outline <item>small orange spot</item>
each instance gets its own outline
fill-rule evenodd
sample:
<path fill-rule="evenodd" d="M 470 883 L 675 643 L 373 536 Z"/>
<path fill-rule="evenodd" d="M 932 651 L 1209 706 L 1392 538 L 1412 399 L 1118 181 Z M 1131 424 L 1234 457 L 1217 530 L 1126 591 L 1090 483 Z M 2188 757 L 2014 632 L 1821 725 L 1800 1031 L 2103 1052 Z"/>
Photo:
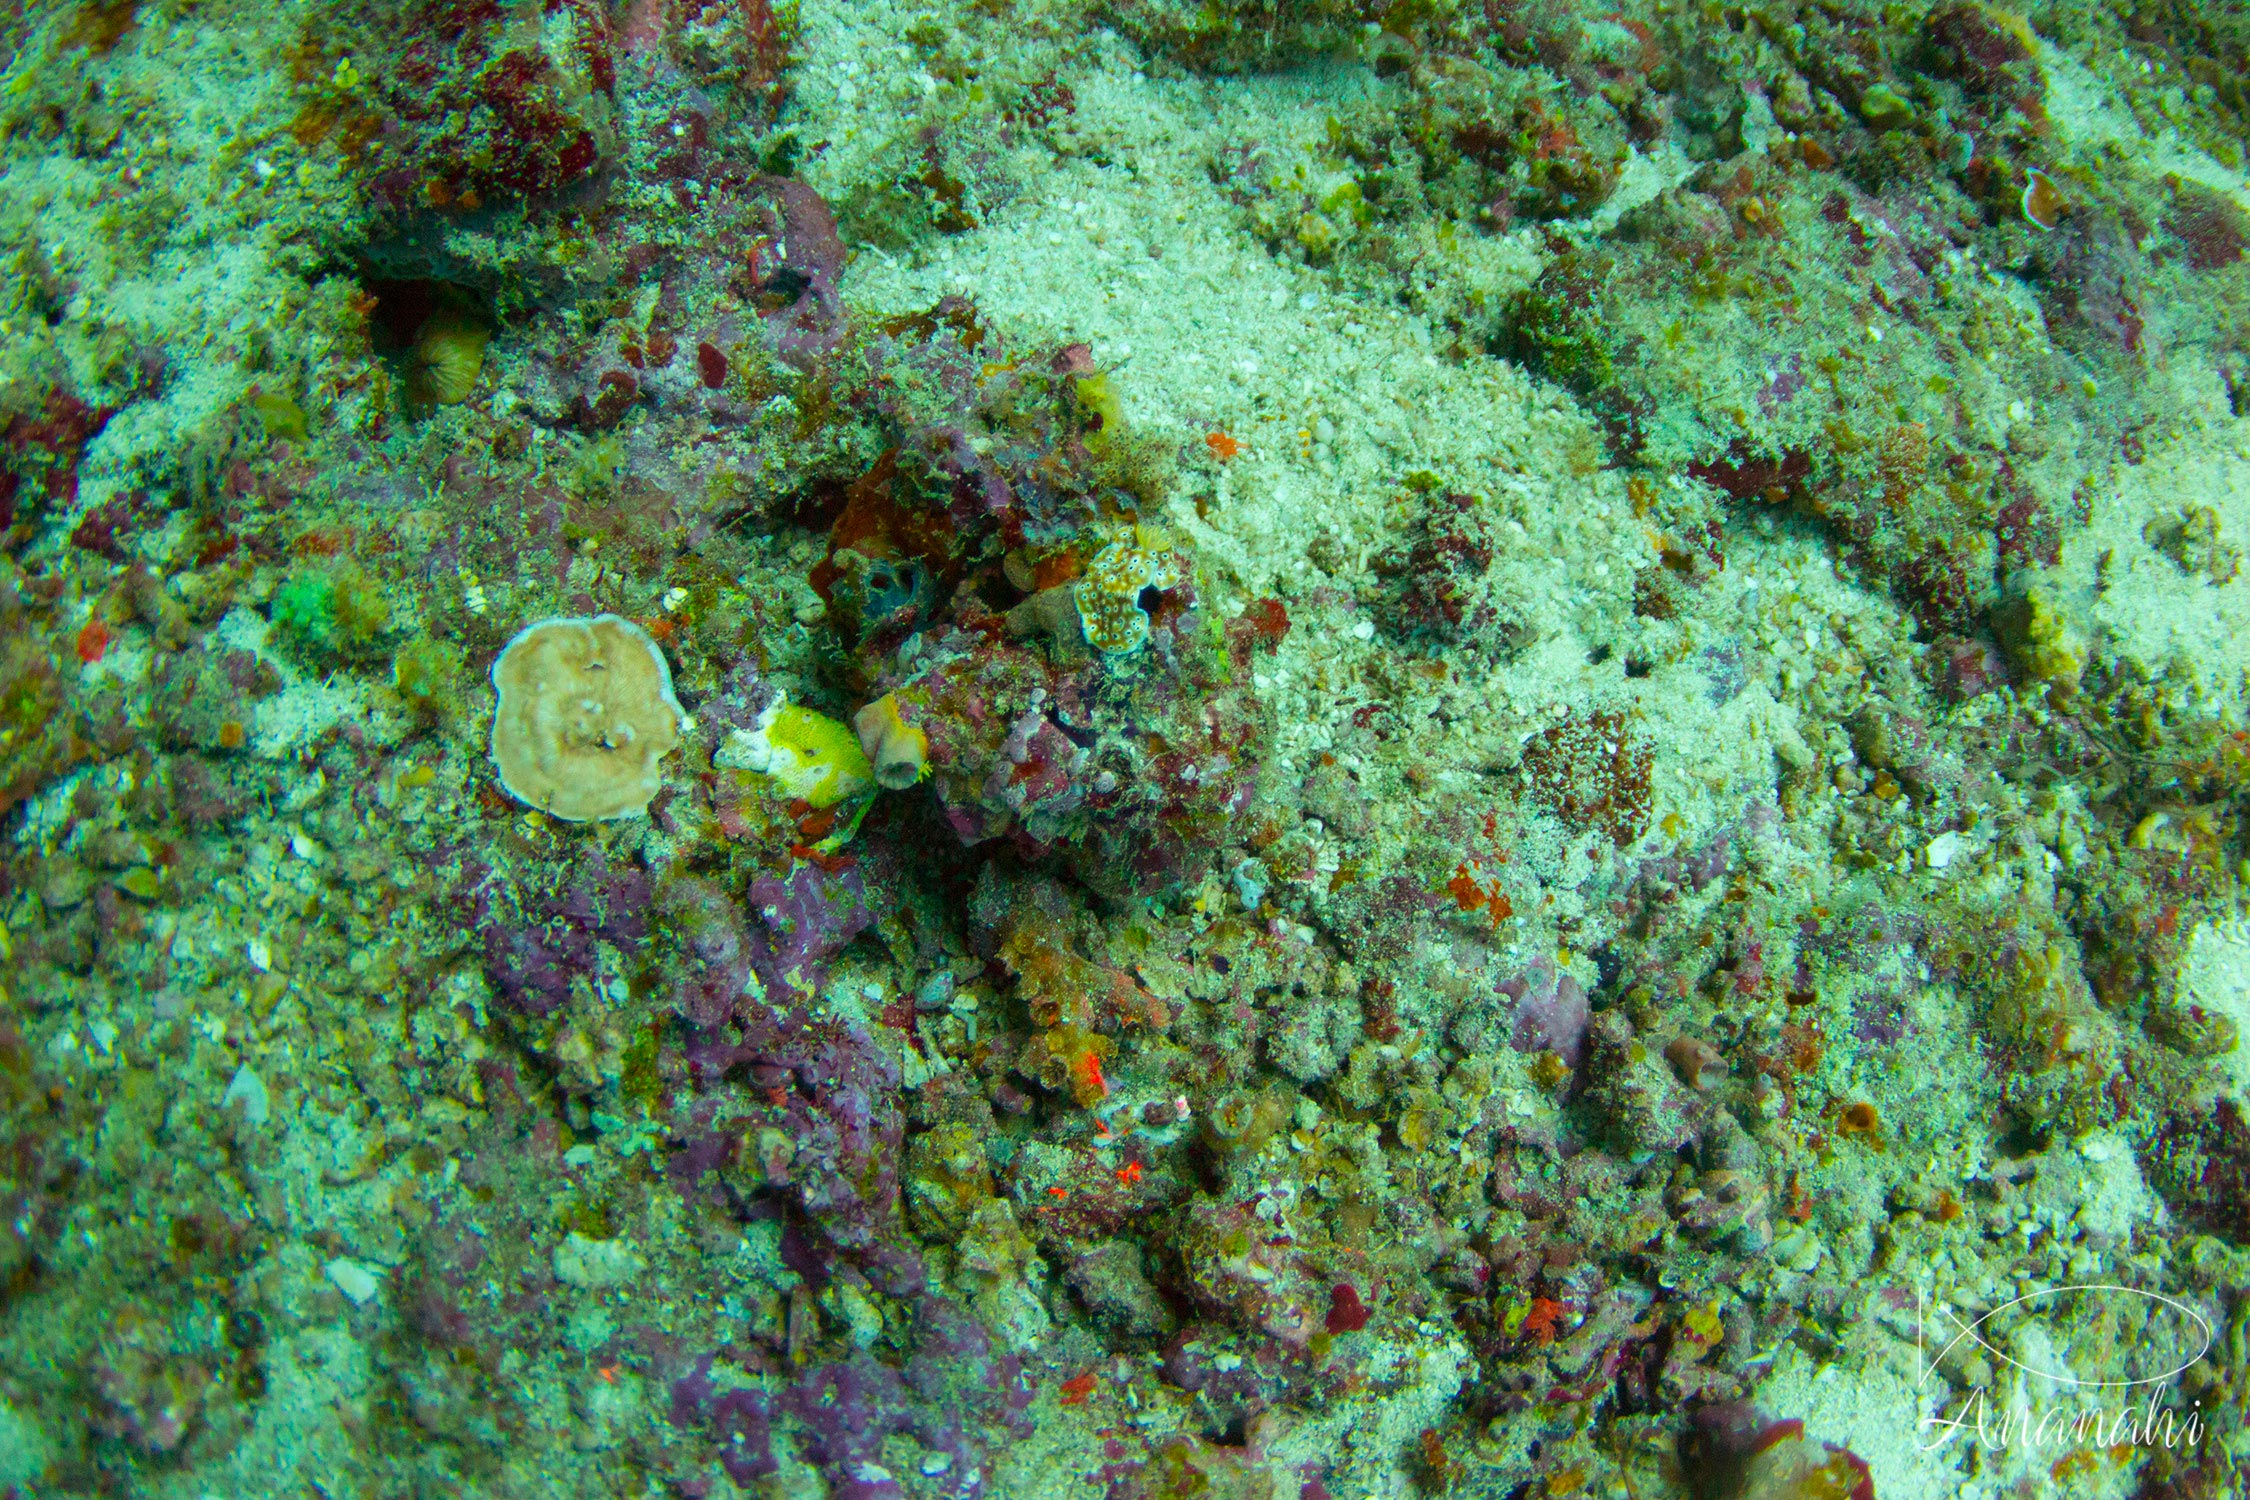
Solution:
<path fill-rule="evenodd" d="M 2175 905 L 2167 905 L 2154 923 L 2154 929 L 2157 934 L 2168 936 L 2176 931 L 2179 913 L 2179 908 Z M 80 655 L 84 655 L 82 646 Z"/>
<path fill-rule="evenodd" d="M 82 663 L 91 664 L 100 660 L 112 638 L 110 630 L 102 620 L 95 618 L 88 621 L 78 634 L 76 640 L 76 654 Z"/>
<path fill-rule="evenodd" d="M 1556 1324 L 1563 1311 L 1562 1303 L 1549 1298 L 1535 1297 L 1522 1325 L 1523 1331 L 1541 1345 L 1552 1343 L 1556 1335 Z"/>
<path fill-rule="evenodd" d="M 333 525 L 321 525 L 308 529 L 292 542 L 292 551 L 303 558 L 321 558 L 334 557 L 347 549 L 351 541 L 351 534 L 348 529 Z"/>
<path fill-rule="evenodd" d="M 1880 1123 L 1879 1115 L 1874 1106 L 1863 1101 L 1855 1101 L 1844 1106 L 1839 1113 L 1838 1124 L 1843 1134 L 1859 1136 L 1872 1136 L 1878 1131 Z"/>
<path fill-rule="evenodd" d="M 1059 1199 L 1067 1198 L 1069 1189 L 1059 1186 L 1053 1186 L 1046 1190 L 1049 1195 Z"/>
<path fill-rule="evenodd" d="M 1091 1049 L 1080 1054 L 1073 1064 L 1073 1070 L 1078 1086 L 1077 1092 L 1085 1102 L 1089 1095 L 1094 1102 L 1106 1096 L 1109 1091 L 1098 1057 Z"/>
<path fill-rule="evenodd" d="M 1143 1175 L 1143 1167 L 1135 1161 L 1117 1169 L 1115 1175 L 1120 1184 L 1131 1186 L 1138 1183 Z"/>
<path fill-rule="evenodd" d="M 1810 1218 L 1812 1210 L 1812 1201 L 1803 1188 L 1796 1173 L 1792 1172 L 1787 1183 L 1787 1193 L 1788 1201 L 1784 1211 L 1787 1217 L 1795 1221 L 1802 1222 Z"/>
<path fill-rule="evenodd" d="M 223 723 L 218 730 L 218 741 L 221 747 L 228 750 L 237 750 L 242 748 L 246 742 L 246 730 L 240 722 L 230 720 Z"/>
<path fill-rule="evenodd" d="M 1061 1383 L 1061 1404 L 1071 1406 L 1085 1404 L 1097 1384 L 1097 1374 L 1090 1370 Z"/>
<path fill-rule="evenodd" d="M 1064 550 L 1048 554 L 1036 560 L 1033 566 L 1033 581 L 1036 590 L 1043 590 L 1074 581 L 1082 574 L 1084 561 L 1076 551 Z"/>
<path fill-rule="evenodd" d="M 1243 445 L 1238 441 L 1223 431 L 1213 431 L 1206 436 L 1205 441 L 1207 446 L 1215 459 L 1223 463 L 1232 459 L 1240 453 Z"/>
<path fill-rule="evenodd" d="M 597 1372 L 599 1378 L 605 1383 L 614 1384 L 616 1380 L 617 1369 L 615 1365 L 600 1367 Z"/>
<path fill-rule="evenodd" d="M 1447 883 L 1447 889 L 1462 910 L 1469 911 L 1480 909 L 1488 909 L 1493 925 L 1498 926 L 1512 915 L 1512 903 L 1495 882 L 1488 886 L 1480 878 L 1481 866 L 1474 862 L 1465 862 L 1458 867 L 1455 874 Z"/>

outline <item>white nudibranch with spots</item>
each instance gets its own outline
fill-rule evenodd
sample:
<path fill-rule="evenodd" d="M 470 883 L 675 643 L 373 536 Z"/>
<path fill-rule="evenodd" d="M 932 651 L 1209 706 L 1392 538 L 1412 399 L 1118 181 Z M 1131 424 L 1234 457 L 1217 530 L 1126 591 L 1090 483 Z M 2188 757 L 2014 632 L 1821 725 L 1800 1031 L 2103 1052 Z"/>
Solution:
<path fill-rule="evenodd" d="M 1140 648 L 1150 634 L 1149 616 L 1138 600 L 1144 588 L 1172 588 L 1181 580 L 1168 552 L 1144 545 L 1143 538 L 1136 536 L 1111 543 L 1096 554 L 1076 583 L 1073 594 L 1086 642 L 1107 656 L 1122 656 Z"/>

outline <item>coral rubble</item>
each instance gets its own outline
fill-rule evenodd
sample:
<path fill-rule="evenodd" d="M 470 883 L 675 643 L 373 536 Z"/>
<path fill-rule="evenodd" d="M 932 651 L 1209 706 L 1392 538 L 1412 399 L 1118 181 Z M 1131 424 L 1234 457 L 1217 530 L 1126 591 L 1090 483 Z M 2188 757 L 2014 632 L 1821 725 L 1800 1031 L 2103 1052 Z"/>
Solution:
<path fill-rule="evenodd" d="M 479 0 L 73 0 L 0 18 L 0 1495 L 585 1495 L 945 1500 L 2233 1495 L 2250 1450 L 2250 824 L 2250 185 L 2249 28 L 2226 5 L 1763 4 L 1097 0 L 486 4 Z"/>

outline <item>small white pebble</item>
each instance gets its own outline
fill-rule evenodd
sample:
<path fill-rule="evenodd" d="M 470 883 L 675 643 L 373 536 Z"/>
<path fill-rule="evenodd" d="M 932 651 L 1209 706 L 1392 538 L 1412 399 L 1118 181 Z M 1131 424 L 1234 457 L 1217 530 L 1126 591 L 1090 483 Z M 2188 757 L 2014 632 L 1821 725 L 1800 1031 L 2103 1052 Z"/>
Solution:
<path fill-rule="evenodd" d="M 1353 625 L 1351 633 L 1355 639 L 1364 642 L 1371 641 L 1376 633 L 1376 627 L 1372 621 L 1363 620 Z"/>
<path fill-rule="evenodd" d="M 327 1262 L 323 1268 L 325 1276 L 347 1298 L 356 1306 L 363 1306 L 378 1293 L 382 1280 L 374 1270 L 358 1262 L 343 1258 L 336 1258 Z"/>
<path fill-rule="evenodd" d="M 246 946 L 247 957 L 253 966 L 261 972 L 270 972 L 272 968 L 272 955 L 270 944 L 261 937 L 248 939 Z"/>
<path fill-rule="evenodd" d="M 270 1095 L 260 1076 L 247 1065 L 239 1066 L 221 1098 L 221 1111 L 239 1104 L 244 1122 L 252 1126 L 264 1124 L 270 1116 Z"/>

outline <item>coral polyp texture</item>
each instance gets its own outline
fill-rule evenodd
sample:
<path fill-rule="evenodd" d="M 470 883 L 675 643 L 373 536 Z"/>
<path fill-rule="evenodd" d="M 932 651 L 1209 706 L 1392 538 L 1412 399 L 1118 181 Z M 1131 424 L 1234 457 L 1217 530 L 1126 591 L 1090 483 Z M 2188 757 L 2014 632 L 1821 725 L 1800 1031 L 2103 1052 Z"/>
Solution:
<path fill-rule="evenodd" d="M 2222 1500 L 2250 1462 L 2250 200 L 2250 22 L 2218 0 L 1673 5 L 1652 0 L 545 0 L 64 0 L 0 11 L 0 1497 L 588 1496 L 659 1500 Z"/>

